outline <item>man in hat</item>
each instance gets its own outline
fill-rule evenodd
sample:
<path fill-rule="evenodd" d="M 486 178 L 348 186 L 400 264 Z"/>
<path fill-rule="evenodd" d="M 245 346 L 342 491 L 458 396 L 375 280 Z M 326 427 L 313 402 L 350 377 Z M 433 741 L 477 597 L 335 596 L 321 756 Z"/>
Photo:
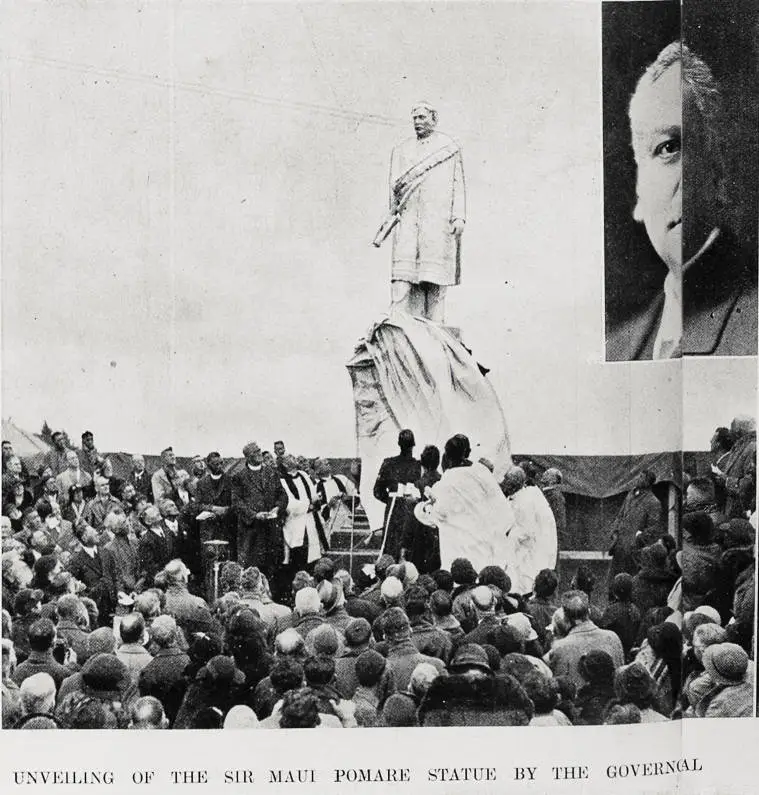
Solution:
<path fill-rule="evenodd" d="M 406 521 L 412 512 L 416 497 L 415 483 L 421 476 L 421 462 L 412 456 L 416 440 L 411 429 L 402 429 L 398 437 L 399 455 L 384 459 L 379 470 L 373 491 L 374 497 L 385 504 L 383 547 L 382 551 L 397 561 L 400 554 L 402 537 Z"/>
<path fill-rule="evenodd" d="M 664 359 L 684 355 L 757 355 L 757 308 L 756 251 L 743 250 L 733 232 L 726 164 L 729 138 L 720 89 L 707 63 L 678 40 L 664 48 L 638 81 L 629 109 L 633 153 L 637 169 L 635 220 L 643 224 L 650 242 L 665 268 L 654 296 L 641 296 L 631 314 L 607 332 L 607 360 Z M 687 132 L 687 151 L 683 152 L 683 124 Z"/>
<path fill-rule="evenodd" d="M 168 447 L 161 451 L 161 460 L 162 466 L 152 475 L 151 484 L 154 501 L 157 505 L 163 499 L 172 499 L 176 505 L 188 505 L 190 498 L 187 489 L 187 483 L 189 479 L 189 475 L 186 470 L 177 467 L 176 456 L 172 447 Z"/>
<path fill-rule="evenodd" d="M 232 477 L 231 492 L 232 506 L 238 520 L 237 537 L 238 562 L 244 567 L 257 566 L 271 582 L 277 568 L 282 563 L 283 549 L 282 525 L 287 504 L 287 498 L 277 470 L 263 466 L 262 448 L 255 442 L 250 442 L 242 449 L 246 464 Z"/>
<path fill-rule="evenodd" d="M 373 243 L 378 246 L 394 228 L 391 282 L 391 309 L 444 323 L 444 302 L 447 286 L 460 284 L 460 240 L 465 224 L 465 191 L 463 165 L 460 147 L 453 139 L 437 131 L 438 113 L 429 103 L 421 102 L 413 107 L 412 114 L 415 136 L 407 139 L 392 150 L 390 170 L 390 212 Z"/>

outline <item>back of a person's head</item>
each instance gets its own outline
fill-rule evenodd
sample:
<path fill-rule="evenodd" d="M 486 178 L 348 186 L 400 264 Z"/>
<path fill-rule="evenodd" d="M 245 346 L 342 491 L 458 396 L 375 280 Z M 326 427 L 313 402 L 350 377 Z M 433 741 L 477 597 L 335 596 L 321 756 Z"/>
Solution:
<path fill-rule="evenodd" d="M 184 563 L 179 559 L 175 559 L 166 564 L 163 571 L 165 575 L 167 585 L 177 585 L 187 582 L 187 569 Z"/>
<path fill-rule="evenodd" d="M 502 567 L 494 565 L 488 565 L 481 570 L 478 577 L 478 584 L 485 586 L 494 586 L 504 594 L 510 593 L 511 587 L 511 579 Z"/>
<path fill-rule="evenodd" d="M 561 605 L 565 618 L 571 623 L 587 620 L 589 613 L 589 602 L 587 594 L 584 590 L 566 591 L 562 596 Z"/>
<path fill-rule="evenodd" d="M 162 704 L 157 698 L 150 695 L 141 697 L 135 701 L 130 710 L 131 721 L 130 728 L 134 729 L 157 730 L 167 728 L 168 724 Z"/>
<path fill-rule="evenodd" d="M 162 615 L 156 617 L 151 624 L 150 629 L 150 637 L 160 648 L 169 648 L 176 642 L 177 636 L 177 625 L 175 620 L 172 616 L 166 615 Z"/>
<path fill-rule="evenodd" d="M 592 649 L 580 657 L 578 665 L 579 672 L 585 681 L 589 683 L 610 687 L 613 685 L 615 669 L 613 660 L 609 653 L 600 649 Z"/>
<path fill-rule="evenodd" d="M 20 689 L 21 701 L 26 714 L 37 713 L 52 713 L 55 704 L 56 690 L 55 682 L 50 674 L 44 672 L 40 672 L 28 677 L 22 682 Z"/>
<path fill-rule="evenodd" d="M 388 640 L 392 641 L 405 639 L 408 635 L 410 631 L 410 624 L 407 614 L 399 607 L 392 607 L 385 611 L 381 620 L 383 633 Z"/>
<path fill-rule="evenodd" d="M 161 611 L 161 606 L 160 599 L 154 590 L 149 590 L 135 596 L 133 611 L 142 615 L 147 621 L 159 615 Z"/>
<path fill-rule="evenodd" d="M 119 634 L 123 643 L 128 644 L 141 643 L 145 632 L 145 621 L 142 614 L 132 612 L 123 617 L 119 626 Z"/>
<path fill-rule="evenodd" d="M 642 718 L 641 713 L 638 707 L 632 704 L 627 704 L 623 705 L 616 705 L 612 706 L 604 720 L 604 725 L 611 725 L 634 724 L 641 723 Z"/>
<path fill-rule="evenodd" d="M 554 680 L 547 677 L 539 671 L 535 670 L 525 676 L 521 681 L 522 685 L 527 693 L 534 706 L 535 714 L 547 714 L 552 712 L 558 702 L 558 686 Z"/>
<path fill-rule="evenodd" d="M 409 618 L 421 616 L 426 612 L 428 604 L 428 595 L 426 590 L 417 586 L 412 586 L 406 591 L 405 598 L 405 609 Z"/>
<path fill-rule="evenodd" d="M 278 694 L 283 695 L 289 691 L 299 688 L 303 685 L 304 679 L 304 666 L 292 658 L 284 657 L 276 660 L 270 674 L 271 685 Z"/>
<path fill-rule="evenodd" d="M 81 606 L 80 600 L 73 594 L 64 594 L 57 599 L 56 605 L 56 609 L 60 619 L 70 621 L 76 621 L 77 615 Z"/>
<path fill-rule="evenodd" d="M 321 602 L 318 591 L 312 587 L 306 587 L 298 590 L 295 596 L 295 609 L 301 616 L 317 614 L 321 611 Z"/>
<path fill-rule="evenodd" d="M 555 594 L 558 584 L 558 578 L 554 570 L 548 569 L 542 569 L 535 577 L 533 590 L 536 597 L 547 598 Z"/>
<path fill-rule="evenodd" d="M 335 673 L 335 661 L 333 657 L 323 655 L 307 658 L 304 664 L 304 673 L 307 685 L 311 687 L 317 687 L 326 685 L 330 683 L 334 677 Z"/>
<path fill-rule="evenodd" d="M 409 690 L 418 698 L 422 698 L 433 682 L 441 673 L 431 663 L 423 662 L 417 664 L 412 673 L 409 683 Z"/>
<path fill-rule="evenodd" d="M 430 596 L 430 608 L 433 614 L 440 618 L 450 615 L 452 610 L 452 601 L 449 593 L 443 590 L 435 590 Z"/>
<path fill-rule="evenodd" d="M 291 627 L 276 636 L 275 643 L 275 652 L 278 657 L 299 657 L 305 652 L 305 642 L 303 636 Z"/>
<path fill-rule="evenodd" d="M 29 645 L 32 651 L 39 652 L 45 652 L 52 648 L 56 635 L 55 627 L 52 621 L 47 618 L 40 618 L 31 625 L 28 632 Z"/>
<path fill-rule="evenodd" d="M 323 557 L 316 561 L 313 568 L 313 577 L 317 584 L 323 581 L 327 580 L 331 581 L 334 577 L 335 571 L 335 565 L 331 558 Z"/>
<path fill-rule="evenodd" d="M 90 657 L 100 653 L 112 653 L 116 647 L 116 639 L 112 630 L 110 627 L 99 627 L 87 635 L 87 650 Z"/>
<path fill-rule="evenodd" d="M 589 596 L 591 595 L 595 587 L 595 578 L 587 565 L 581 564 L 577 569 L 573 578 L 573 582 L 575 589 L 583 592 Z"/>
<path fill-rule="evenodd" d="M 453 577 L 450 571 L 443 569 L 438 569 L 431 574 L 436 584 L 438 589 L 450 594 L 453 590 L 455 585 Z"/>
<path fill-rule="evenodd" d="M 441 458 L 440 451 L 435 445 L 427 445 L 423 450 L 420 457 L 421 465 L 428 470 L 435 470 L 439 467 Z"/>
<path fill-rule="evenodd" d="M 320 722 L 317 697 L 309 688 L 288 691 L 284 696 L 280 714 L 280 728 L 312 728 L 318 726 Z"/>
<path fill-rule="evenodd" d="M 341 639 L 336 629 L 332 626 L 328 624 L 321 624 L 311 630 L 306 637 L 306 648 L 310 654 L 317 656 L 324 655 L 334 657 L 337 655 L 341 647 Z"/>
<path fill-rule="evenodd" d="M 477 574 L 471 562 L 466 558 L 456 558 L 451 565 L 451 575 L 455 583 L 462 585 L 473 585 L 477 579 Z"/>
<path fill-rule="evenodd" d="M 644 709 L 650 707 L 653 701 L 656 690 L 656 685 L 651 675 L 644 665 L 639 662 L 633 662 L 616 670 L 614 686 L 617 697 L 622 704 L 632 703 L 640 709 Z"/>
<path fill-rule="evenodd" d="M 619 602 L 628 602 L 632 599 L 633 579 L 631 575 L 623 572 L 615 575 L 611 585 L 610 591 L 615 600 Z"/>
<path fill-rule="evenodd" d="M 379 682 L 386 667 L 386 660 L 380 653 L 372 649 L 370 649 L 361 653 L 356 660 L 355 671 L 358 682 L 363 686 L 368 687 L 372 687 Z"/>
<path fill-rule="evenodd" d="M 714 534 L 714 523 L 710 515 L 702 511 L 696 511 L 683 515 L 681 525 L 684 536 L 688 538 L 694 543 L 698 545 L 705 545 L 711 542 Z"/>
<path fill-rule="evenodd" d="M 392 727 L 409 727 L 417 725 L 416 718 L 416 709 L 413 701 L 406 696 L 397 693 L 390 696 L 385 702 L 382 708 L 382 715 L 381 722 L 383 726 Z"/>

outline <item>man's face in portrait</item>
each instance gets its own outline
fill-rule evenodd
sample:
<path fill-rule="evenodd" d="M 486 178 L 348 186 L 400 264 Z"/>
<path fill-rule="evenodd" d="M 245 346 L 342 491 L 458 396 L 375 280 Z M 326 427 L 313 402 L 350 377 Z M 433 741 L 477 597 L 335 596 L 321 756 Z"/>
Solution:
<path fill-rule="evenodd" d="M 681 101 L 681 65 L 675 62 L 653 83 L 646 81 L 639 86 L 631 102 L 630 111 L 632 143 L 637 169 L 637 201 L 634 213 L 635 220 L 643 223 L 654 249 L 670 270 L 678 271 L 682 263 L 682 124 Z"/>
<path fill-rule="evenodd" d="M 412 120 L 417 138 L 424 138 L 430 135 L 435 126 L 435 121 L 432 111 L 422 107 L 413 109 L 412 116 Z"/>

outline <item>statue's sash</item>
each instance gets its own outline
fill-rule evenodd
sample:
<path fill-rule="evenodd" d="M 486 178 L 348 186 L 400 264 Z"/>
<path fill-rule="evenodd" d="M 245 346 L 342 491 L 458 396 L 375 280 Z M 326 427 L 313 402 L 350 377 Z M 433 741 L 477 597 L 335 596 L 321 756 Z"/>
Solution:
<path fill-rule="evenodd" d="M 401 214 L 409 198 L 421 184 L 428 173 L 434 168 L 447 161 L 460 152 L 459 146 L 453 141 L 451 141 L 410 167 L 396 179 L 392 186 L 393 196 L 395 200 L 394 206 L 383 221 L 373 241 L 374 247 L 379 247 L 400 221 Z"/>
<path fill-rule="evenodd" d="M 393 194 L 397 202 L 401 200 L 404 194 L 411 191 L 421 182 L 423 177 L 432 169 L 453 157 L 460 151 L 458 145 L 454 141 L 450 141 L 439 149 L 431 153 L 417 163 L 413 165 L 397 178 L 393 185 Z"/>

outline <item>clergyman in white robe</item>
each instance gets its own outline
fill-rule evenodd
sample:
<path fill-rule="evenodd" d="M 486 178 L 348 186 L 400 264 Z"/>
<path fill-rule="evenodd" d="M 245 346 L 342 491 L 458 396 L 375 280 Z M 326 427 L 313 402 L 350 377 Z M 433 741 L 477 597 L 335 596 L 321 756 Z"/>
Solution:
<path fill-rule="evenodd" d="M 467 558 L 478 572 L 487 565 L 506 566 L 509 549 L 508 534 L 514 524 L 513 511 L 492 473 L 479 462 L 471 465 L 446 469 L 439 482 L 430 489 L 431 500 L 416 505 L 415 514 L 422 523 L 438 527 L 441 563 L 444 568 L 449 568 L 453 560 L 460 557 Z"/>

